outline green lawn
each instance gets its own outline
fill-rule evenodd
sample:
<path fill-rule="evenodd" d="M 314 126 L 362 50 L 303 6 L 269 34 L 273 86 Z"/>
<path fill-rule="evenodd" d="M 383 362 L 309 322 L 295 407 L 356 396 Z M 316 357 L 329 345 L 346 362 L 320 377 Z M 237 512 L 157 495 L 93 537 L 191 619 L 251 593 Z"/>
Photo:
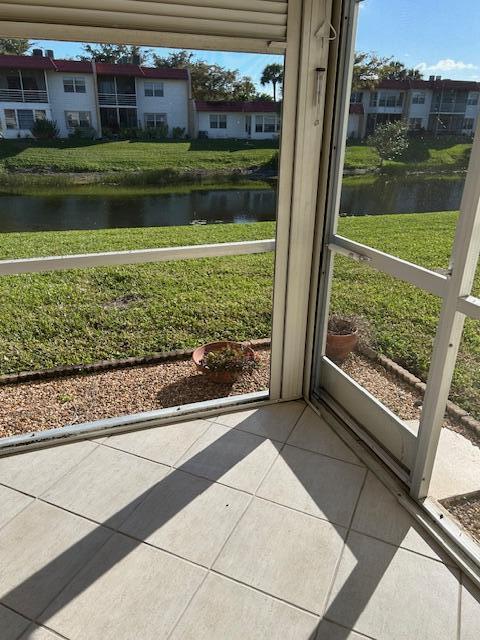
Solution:
<path fill-rule="evenodd" d="M 262 165 L 270 161 L 277 150 L 278 145 L 274 140 L 256 141 L 212 140 L 172 141 L 159 142 L 151 141 L 99 141 L 57 140 L 46 142 L 39 142 L 24 140 L 0 140 L 0 170 L 6 171 L 94 172 L 166 170 L 170 169 L 179 172 L 195 170 L 218 171 L 243 169 Z"/>
<path fill-rule="evenodd" d="M 205 341 L 224 337 L 241 340 L 268 336 L 270 332 L 273 261 L 272 253 L 124 267 L 105 268 L 5 277 L 0 279 L 2 310 L 0 317 L 0 373 L 150 353 L 155 351 L 194 346 Z M 440 305 L 435 297 L 361 264 L 340 257 L 336 260 L 332 300 L 332 312 L 361 315 L 370 323 L 372 341 L 378 349 L 424 379 L 427 373 Z M 267 238 L 274 236 L 274 223 L 169 228 L 4 234 L 0 236 L 1 258 L 39 255 L 194 244 Z M 432 268 L 446 267 L 458 215 L 454 212 L 341 218 L 339 229 L 341 234 Z M 468 322 L 455 377 L 452 399 L 480 417 L 480 323 Z M 476 275 L 475 292 L 480 295 L 480 274 Z"/>
<path fill-rule="evenodd" d="M 385 168 L 392 170 L 425 171 L 460 170 L 466 169 L 472 145 L 471 143 L 461 138 L 442 137 L 425 141 L 411 138 L 407 152 L 398 160 L 385 162 Z M 345 168 L 350 170 L 355 169 L 361 169 L 372 170 L 379 166 L 379 156 L 375 149 L 363 143 L 359 144 L 352 142 L 347 145 L 345 160 Z"/>
<path fill-rule="evenodd" d="M 139 141 L 83 141 L 61 140 L 42 142 L 23 140 L 0 140 L 0 172 L 9 173 L 22 171 L 63 173 L 68 172 L 138 172 L 170 170 L 177 173 L 199 170 L 213 172 L 223 172 L 262 166 L 271 161 L 277 150 L 277 143 L 273 141 L 206 140 L 151 142 Z M 426 170 L 431 171 L 465 169 L 467 165 L 471 144 L 460 138 L 441 138 L 434 140 L 411 140 L 409 148 L 404 157 L 397 161 L 387 161 L 384 166 L 391 170 Z M 346 169 L 375 170 L 379 162 L 378 153 L 371 147 L 353 143 L 347 145 L 345 164 Z"/>

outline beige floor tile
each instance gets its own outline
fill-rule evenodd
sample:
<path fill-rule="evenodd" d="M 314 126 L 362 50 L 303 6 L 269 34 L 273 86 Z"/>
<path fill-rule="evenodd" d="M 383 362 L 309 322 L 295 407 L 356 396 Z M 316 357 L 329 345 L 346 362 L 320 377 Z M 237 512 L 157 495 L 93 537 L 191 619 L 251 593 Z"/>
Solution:
<path fill-rule="evenodd" d="M 460 635 L 460 640 L 479 640 L 480 636 L 480 590 L 475 587 L 472 582 L 465 578 L 463 578 L 464 583 L 462 587 L 461 606 Z"/>
<path fill-rule="evenodd" d="M 214 569 L 219 572 L 315 613 L 322 611 L 337 561 L 341 552 L 345 530 L 324 521 L 260 499 L 255 499 L 234 531 L 214 565 Z"/>
<path fill-rule="evenodd" d="M 322 620 L 319 625 L 318 629 L 318 633 L 315 640 L 370 640 L 365 636 L 352 631 L 326 620 Z"/>
<path fill-rule="evenodd" d="M 230 427 L 235 427 L 242 430 L 262 436 L 285 442 L 305 407 L 305 402 L 290 402 L 266 406 L 256 409 L 231 413 L 223 414 L 217 417 L 215 422 Z"/>
<path fill-rule="evenodd" d="M 40 627 L 36 625 L 32 625 L 21 637 L 19 640 L 60 640 L 61 636 L 43 627 Z"/>
<path fill-rule="evenodd" d="M 42 499 L 114 528 L 119 526 L 146 496 L 147 492 L 169 472 L 170 468 L 115 449 L 101 446 L 97 448 L 93 453 L 42 495 Z"/>
<path fill-rule="evenodd" d="M 66 445 L 60 445 L 0 458 L 0 482 L 18 490 L 37 496 L 44 492 L 81 460 L 88 456 L 98 445 L 88 440 Z"/>
<path fill-rule="evenodd" d="M 2 564 L 0 574 L 0 600 L 20 612 L 31 618 L 37 616 L 58 593 L 73 576 L 111 535 L 109 531 L 77 516 L 47 504 L 35 501 L 0 531 L 0 556 Z"/>
<path fill-rule="evenodd" d="M 0 637 L 4 640 L 17 640 L 22 632 L 27 628 L 30 623 L 30 621 L 22 616 L 1 605 L 0 606 Z"/>
<path fill-rule="evenodd" d="M 0 528 L 25 508 L 28 504 L 32 502 L 33 498 L 9 488 L 0 485 Z"/>
<path fill-rule="evenodd" d="M 181 422 L 163 426 L 136 431 L 109 437 L 107 445 L 168 465 L 173 465 L 187 450 L 209 427 L 210 423 L 204 420 L 192 420 L 194 421 Z"/>
<path fill-rule="evenodd" d="M 327 424 L 324 419 L 319 416 L 311 409 L 307 407 L 288 440 L 288 444 L 294 445 L 299 447 L 346 461 L 361 464 L 360 460 L 334 432 Z"/>
<path fill-rule="evenodd" d="M 286 445 L 257 492 L 259 496 L 328 520 L 332 523 L 349 526 L 366 472 L 361 467 L 311 452 Z"/>
<path fill-rule="evenodd" d="M 398 502 L 394 495 L 377 479 L 375 475 L 369 472 L 352 523 L 352 529 L 373 536 L 390 543 L 425 555 L 439 560 L 446 561 L 447 557 L 429 537 L 426 532 L 417 526 L 409 514 Z"/>
<path fill-rule="evenodd" d="M 458 575 L 441 563 L 425 557 L 351 531 L 348 536 L 325 617 L 379 640 L 411 640 L 415 639 L 430 640 L 454 640 L 457 636 L 457 621 L 459 594 Z"/>
<path fill-rule="evenodd" d="M 251 499 L 248 494 L 182 472 L 176 469 L 171 474 L 159 483 L 140 506 L 122 526 L 121 531 L 200 564 L 210 566 L 220 551 L 222 546 Z"/>
<path fill-rule="evenodd" d="M 88 565 L 78 575 L 40 618 L 49 627 L 73 640 L 160 640 L 166 637 L 204 578 L 206 571 L 162 551 L 134 541 L 116 533 Z"/>
<path fill-rule="evenodd" d="M 172 635 L 172 640 L 264 640 L 268 639 L 297 640 L 311 640 L 318 623 L 318 618 L 252 589 L 217 575 L 210 574 L 198 592 Z"/>
<path fill-rule="evenodd" d="M 230 429 L 221 425 L 212 424 L 208 431 L 194 444 L 176 466 L 197 475 L 249 492 L 255 491 L 276 457 L 281 446 L 279 443 L 234 429 Z"/>

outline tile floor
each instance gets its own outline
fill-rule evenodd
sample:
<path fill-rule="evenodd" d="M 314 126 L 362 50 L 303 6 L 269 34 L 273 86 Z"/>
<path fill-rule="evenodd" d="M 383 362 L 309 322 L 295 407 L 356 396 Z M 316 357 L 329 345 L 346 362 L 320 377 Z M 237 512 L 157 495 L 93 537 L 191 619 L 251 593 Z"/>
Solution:
<path fill-rule="evenodd" d="M 251 639 L 332 640 L 480 640 L 480 593 L 412 520 L 390 492 L 327 425 L 301 401 L 29 452 L 0 460 L 0 640 L 51 640 L 65 638 L 72 640 L 247 640 Z"/>

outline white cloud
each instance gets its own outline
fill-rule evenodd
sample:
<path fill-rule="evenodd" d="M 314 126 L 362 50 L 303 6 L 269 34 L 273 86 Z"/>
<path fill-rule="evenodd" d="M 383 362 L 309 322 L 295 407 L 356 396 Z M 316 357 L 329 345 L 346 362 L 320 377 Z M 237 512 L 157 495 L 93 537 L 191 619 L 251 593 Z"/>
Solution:
<path fill-rule="evenodd" d="M 437 63 L 428 65 L 426 62 L 422 62 L 415 67 L 422 72 L 452 72 L 466 70 L 477 69 L 478 67 L 471 63 L 466 63 L 462 61 L 456 61 L 452 59 L 440 59 Z"/>

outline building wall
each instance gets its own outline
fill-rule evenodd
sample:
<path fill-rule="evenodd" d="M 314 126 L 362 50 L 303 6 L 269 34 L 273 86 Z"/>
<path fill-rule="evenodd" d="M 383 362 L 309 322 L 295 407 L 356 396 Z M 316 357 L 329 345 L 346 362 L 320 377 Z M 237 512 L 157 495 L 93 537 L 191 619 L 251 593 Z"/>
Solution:
<path fill-rule="evenodd" d="M 152 82 L 152 79 L 136 78 L 136 85 L 138 117 L 140 126 L 144 126 L 145 119 L 144 117 L 145 113 L 165 113 L 167 116 L 167 121 L 170 137 L 174 127 L 179 127 L 184 128 L 186 134 L 192 134 L 189 130 L 189 99 L 188 82 L 185 80 L 158 80 L 163 83 L 164 91 L 164 97 L 157 97 L 145 96 L 145 82 Z"/>
<path fill-rule="evenodd" d="M 408 104 L 407 115 L 407 119 L 414 118 L 422 118 L 422 128 L 426 129 L 428 124 L 429 115 L 430 113 L 433 94 L 432 90 L 424 90 L 425 96 L 425 104 L 415 104 L 411 102 L 413 93 L 417 92 L 414 90 L 407 93 Z"/>
<path fill-rule="evenodd" d="M 51 105 L 47 103 L 35 103 L 13 102 L 0 102 L 0 128 L 2 136 L 6 139 L 14 139 L 19 137 L 23 138 L 28 137 L 32 137 L 30 129 L 6 129 L 5 116 L 4 109 L 25 110 L 42 110 L 46 112 L 46 119 L 53 119 L 52 114 Z"/>
<path fill-rule="evenodd" d="M 89 111 L 91 120 L 92 127 L 99 133 L 99 125 L 97 116 L 94 78 L 92 74 L 77 74 L 69 73 L 47 72 L 47 79 L 49 99 L 52 111 L 52 119 L 56 121 L 61 137 L 67 137 L 71 131 L 67 128 L 65 116 L 65 111 Z M 72 77 L 83 78 L 85 81 L 86 93 L 68 93 L 64 91 L 63 79 Z"/>
<path fill-rule="evenodd" d="M 210 129 L 210 115 L 215 114 L 220 112 L 211 111 L 213 112 L 197 112 L 198 122 L 198 132 L 205 131 L 209 138 L 248 138 L 247 134 L 245 130 L 245 114 L 239 113 L 227 113 L 221 115 L 226 115 L 227 125 L 226 129 Z"/>

